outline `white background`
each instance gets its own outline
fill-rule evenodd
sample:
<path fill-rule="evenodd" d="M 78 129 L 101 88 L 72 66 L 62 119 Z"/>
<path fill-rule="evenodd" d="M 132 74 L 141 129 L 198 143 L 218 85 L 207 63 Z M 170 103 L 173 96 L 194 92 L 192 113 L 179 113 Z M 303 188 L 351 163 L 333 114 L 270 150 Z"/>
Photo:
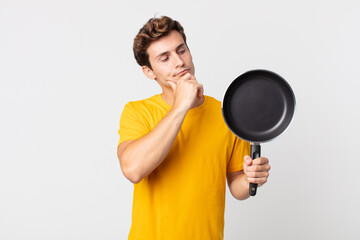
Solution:
<path fill-rule="evenodd" d="M 360 116 L 360 67 L 360 4 L 359 0 L 335 1 L 318 0 L 310 1 L 155 1 L 8 1 L 0 0 L 0 240 L 27 239 L 126 239 L 130 227 L 133 185 L 122 175 L 116 155 L 118 125 L 122 109 L 127 101 L 146 98 L 160 92 L 158 85 L 144 76 L 132 55 L 132 41 L 141 26 L 154 15 L 167 15 L 181 22 L 185 29 L 195 65 L 197 80 L 204 84 L 205 93 L 221 100 L 226 89 L 232 80 L 245 71 L 258 68 L 270 69 L 283 76 L 291 84 L 297 99 L 295 118 L 290 127 L 280 138 L 262 145 L 262 153 L 270 159 L 272 167 L 269 182 L 259 189 L 257 196 L 245 201 L 236 201 L 227 191 L 225 239 L 360 239 L 360 201 L 359 158 L 357 152 Z"/>

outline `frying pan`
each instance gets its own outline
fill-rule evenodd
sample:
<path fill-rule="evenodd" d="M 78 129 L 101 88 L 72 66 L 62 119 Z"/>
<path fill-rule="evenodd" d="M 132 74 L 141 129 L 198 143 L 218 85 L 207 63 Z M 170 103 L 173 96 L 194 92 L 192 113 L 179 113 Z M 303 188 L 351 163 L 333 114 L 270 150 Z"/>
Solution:
<path fill-rule="evenodd" d="M 238 77 L 230 84 L 225 93 L 222 105 L 222 111 L 224 120 L 231 131 L 240 138 L 251 143 L 251 155 L 252 159 L 260 157 L 261 153 L 260 143 L 269 141 L 282 134 L 291 122 L 295 108 L 295 96 L 290 86 L 282 77 L 275 73 L 267 70 L 253 70 L 246 72 Z M 252 197 L 256 195 L 257 183 L 250 183 L 249 192 Z"/>

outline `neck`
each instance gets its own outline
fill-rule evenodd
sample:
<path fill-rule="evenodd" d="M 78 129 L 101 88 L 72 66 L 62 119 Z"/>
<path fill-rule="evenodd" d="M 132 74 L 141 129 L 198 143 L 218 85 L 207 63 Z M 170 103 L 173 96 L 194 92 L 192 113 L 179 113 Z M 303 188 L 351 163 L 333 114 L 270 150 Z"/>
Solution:
<path fill-rule="evenodd" d="M 168 104 L 172 106 L 173 106 L 174 102 L 174 98 L 175 96 L 172 89 L 168 90 L 170 89 L 164 89 L 163 87 L 163 90 L 161 94 L 163 100 Z"/>

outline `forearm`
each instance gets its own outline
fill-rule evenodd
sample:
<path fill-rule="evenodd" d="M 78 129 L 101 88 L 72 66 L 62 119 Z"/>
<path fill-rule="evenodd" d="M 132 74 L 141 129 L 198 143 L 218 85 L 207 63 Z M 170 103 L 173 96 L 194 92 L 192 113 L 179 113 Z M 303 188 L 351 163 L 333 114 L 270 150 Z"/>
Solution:
<path fill-rule="evenodd" d="M 186 114 L 187 110 L 178 108 L 172 108 L 165 116 L 155 127 L 155 128 L 146 135 L 128 144 L 122 149 L 119 147 L 118 155 L 123 173 L 131 181 L 135 183 L 140 182 L 143 178 L 149 174 L 163 161 L 170 150 L 180 129 Z"/>
<path fill-rule="evenodd" d="M 234 198 L 238 199 L 239 200 L 243 200 L 247 199 L 250 195 L 249 194 L 249 183 L 246 178 L 246 176 L 242 171 L 242 173 L 238 175 L 233 179 L 232 178 L 230 185 L 229 183 L 229 187 L 230 191 Z"/>

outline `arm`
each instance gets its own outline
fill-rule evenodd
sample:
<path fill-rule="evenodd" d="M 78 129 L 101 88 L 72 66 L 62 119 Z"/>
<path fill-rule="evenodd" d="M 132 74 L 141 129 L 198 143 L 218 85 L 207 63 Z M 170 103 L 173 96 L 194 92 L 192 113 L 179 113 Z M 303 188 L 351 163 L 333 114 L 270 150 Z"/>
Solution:
<path fill-rule="evenodd" d="M 269 174 L 270 167 L 268 159 L 264 157 L 257 158 L 253 160 L 249 156 L 245 156 L 244 161 L 243 170 L 236 172 L 228 172 L 227 175 L 228 186 L 233 197 L 239 200 L 243 200 L 247 199 L 250 195 L 249 194 L 249 182 L 257 183 L 259 187 L 266 183 L 268 178 Z"/>
<path fill-rule="evenodd" d="M 227 180 L 230 191 L 234 198 L 238 199 L 239 200 L 243 200 L 247 199 L 250 195 L 249 194 L 249 183 L 246 179 L 246 176 L 242 170 L 241 171 L 235 172 L 228 172 L 227 175 Z"/>
<path fill-rule="evenodd" d="M 129 179 L 132 183 L 137 183 L 141 181 L 143 177 L 147 176 L 151 172 L 161 163 L 168 153 L 179 131 L 185 117 L 186 111 L 176 108 L 172 108 L 168 113 L 155 127 L 155 128 L 146 135 L 136 140 L 131 140 L 121 143 L 118 148 L 118 156 L 121 168 L 125 177 Z"/>
<path fill-rule="evenodd" d="M 203 94 L 202 85 L 198 83 L 192 75 L 187 74 L 176 83 L 172 82 L 168 85 L 173 89 L 174 97 L 173 107 L 159 123 L 147 134 L 139 139 L 126 141 L 119 145 L 118 150 L 118 156 L 124 176 L 134 183 L 138 183 L 146 176 L 152 172 L 164 160 L 171 148 L 181 127 L 187 112 L 192 106 L 203 99 Z"/>

